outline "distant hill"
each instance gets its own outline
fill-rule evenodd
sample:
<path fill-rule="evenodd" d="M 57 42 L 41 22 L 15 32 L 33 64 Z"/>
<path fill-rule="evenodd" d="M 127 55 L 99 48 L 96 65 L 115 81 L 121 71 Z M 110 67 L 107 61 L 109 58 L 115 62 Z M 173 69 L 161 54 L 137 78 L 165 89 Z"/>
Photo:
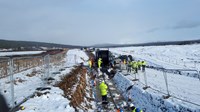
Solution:
<path fill-rule="evenodd" d="M 83 46 L 68 45 L 59 44 L 51 43 L 38 42 L 28 41 L 18 41 L 8 40 L 4 40 L 0 39 L 0 48 L 3 49 L 11 49 L 9 48 L 14 49 L 18 49 L 22 48 L 30 50 L 36 50 L 43 47 L 50 48 L 80 48 Z"/>
<path fill-rule="evenodd" d="M 106 43 L 104 44 L 96 44 L 91 46 L 94 47 L 100 47 L 113 46 L 117 46 L 122 44 L 114 44 Z"/>
<path fill-rule="evenodd" d="M 133 44 L 101 44 L 90 46 L 91 47 L 103 48 L 108 47 L 106 48 L 119 47 L 124 47 L 139 46 L 156 46 L 171 45 L 182 45 L 195 44 L 199 44 L 200 43 L 200 39 L 196 40 L 190 40 L 178 41 L 174 41 L 160 42 L 151 42 L 147 43 Z"/>

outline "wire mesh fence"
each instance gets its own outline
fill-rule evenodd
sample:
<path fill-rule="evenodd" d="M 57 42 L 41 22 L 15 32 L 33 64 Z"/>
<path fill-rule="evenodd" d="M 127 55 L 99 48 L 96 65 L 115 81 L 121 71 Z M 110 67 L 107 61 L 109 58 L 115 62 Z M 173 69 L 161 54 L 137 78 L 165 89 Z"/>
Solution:
<path fill-rule="evenodd" d="M 35 92 L 36 88 L 40 87 L 44 87 L 47 86 L 47 80 L 52 74 L 51 69 L 57 67 L 55 66 L 60 66 L 64 65 L 65 62 L 66 52 L 60 52 L 62 53 L 53 54 L 49 54 L 38 56 L 30 56 L 10 57 L 0 57 L 0 92 L 6 98 L 7 102 L 11 108 L 16 106 L 16 105 L 22 101 L 23 101 L 29 96 Z"/>

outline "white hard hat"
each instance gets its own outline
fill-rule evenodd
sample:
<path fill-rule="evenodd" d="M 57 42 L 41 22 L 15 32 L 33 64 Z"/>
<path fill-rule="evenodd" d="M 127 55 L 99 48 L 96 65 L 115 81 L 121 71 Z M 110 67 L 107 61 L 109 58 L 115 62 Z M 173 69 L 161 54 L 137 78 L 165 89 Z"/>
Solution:
<path fill-rule="evenodd" d="M 124 101 L 122 102 L 124 106 L 127 106 L 127 103 Z"/>
<path fill-rule="evenodd" d="M 100 80 L 100 83 L 104 82 L 104 80 Z"/>
<path fill-rule="evenodd" d="M 131 103 L 130 106 L 131 107 L 133 107 L 135 105 Z"/>

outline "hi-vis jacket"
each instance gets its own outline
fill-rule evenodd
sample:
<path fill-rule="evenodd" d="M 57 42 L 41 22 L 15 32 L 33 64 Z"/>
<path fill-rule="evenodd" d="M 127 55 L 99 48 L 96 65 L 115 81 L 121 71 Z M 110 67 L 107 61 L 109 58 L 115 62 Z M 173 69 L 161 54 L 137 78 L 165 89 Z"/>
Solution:
<path fill-rule="evenodd" d="M 138 108 L 136 108 L 131 112 L 144 112 Z"/>
<path fill-rule="evenodd" d="M 137 64 L 138 66 L 142 66 L 142 62 L 140 61 L 138 61 Z"/>
<path fill-rule="evenodd" d="M 89 64 L 90 69 L 92 66 L 92 61 L 90 59 L 88 62 Z"/>
<path fill-rule="evenodd" d="M 128 62 L 128 67 L 132 67 L 132 62 Z"/>
<path fill-rule="evenodd" d="M 135 62 L 132 62 L 132 68 L 138 68 L 138 66 L 137 62 L 133 61 Z"/>
<path fill-rule="evenodd" d="M 146 64 L 146 61 L 142 61 L 141 65 L 142 64 L 144 66 L 146 66 L 147 62 Z"/>
<path fill-rule="evenodd" d="M 100 57 L 98 60 L 98 68 L 100 68 L 102 63 L 102 59 Z"/>
<path fill-rule="evenodd" d="M 108 88 L 106 84 L 103 82 L 102 82 L 99 87 L 100 91 L 102 96 L 107 95 L 107 88 Z"/>

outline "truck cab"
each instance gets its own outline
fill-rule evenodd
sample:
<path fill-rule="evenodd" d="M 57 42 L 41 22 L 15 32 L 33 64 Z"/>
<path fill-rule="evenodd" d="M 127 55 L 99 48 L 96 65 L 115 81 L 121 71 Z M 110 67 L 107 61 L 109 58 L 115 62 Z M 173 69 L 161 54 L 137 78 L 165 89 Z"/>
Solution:
<path fill-rule="evenodd" d="M 109 58 L 109 50 L 97 50 L 95 54 L 96 54 L 95 57 L 95 61 L 98 62 L 98 59 L 101 58 L 102 60 L 102 67 L 108 67 L 110 62 L 108 61 L 110 61 Z"/>

